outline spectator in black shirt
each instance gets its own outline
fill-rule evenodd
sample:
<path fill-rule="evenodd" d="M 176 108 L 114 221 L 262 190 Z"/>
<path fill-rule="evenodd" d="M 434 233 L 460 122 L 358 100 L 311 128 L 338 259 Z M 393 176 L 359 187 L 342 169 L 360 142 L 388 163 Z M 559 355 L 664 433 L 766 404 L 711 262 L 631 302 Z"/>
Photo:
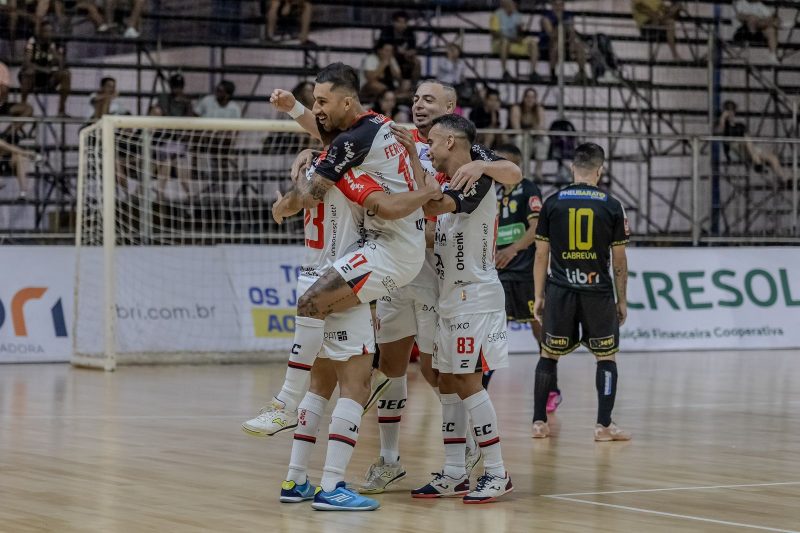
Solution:
<path fill-rule="evenodd" d="M 19 75 L 22 104 L 26 104 L 28 96 L 31 92 L 58 89 L 60 97 L 58 107 L 58 116 L 65 116 L 65 104 L 71 88 L 71 74 L 65 67 L 63 50 L 53 41 L 53 27 L 51 23 L 44 22 L 38 35 L 30 38 L 25 48 L 24 62 Z"/>
<path fill-rule="evenodd" d="M 379 41 L 391 43 L 394 47 L 395 58 L 403 71 L 405 79 L 412 79 L 409 73 L 417 72 L 420 70 L 419 59 L 416 54 L 417 45 L 414 31 L 408 27 L 409 15 L 404 11 L 398 11 L 392 14 L 392 26 L 381 31 Z"/>
<path fill-rule="evenodd" d="M 500 129 L 500 114 L 501 102 L 499 92 L 495 89 L 487 89 L 483 104 L 472 108 L 469 115 L 469 119 L 474 123 L 477 129 Z M 495 143 L 500 141 L 496 133 L 484 133 L 479 136 L 479 143 L 487 147 L 492 148 Z"/>
<path fill-rule="evenodd" d="M 193 108 L 191 99 L 184 93 L 185 82 L 184 77 L 179 73 L 173 73 L 168 80 L 169 92 L 158 95 L 157 104 L 160 109 L 160 115 L 170 117 L 188 117 L 193 116 Z"/>

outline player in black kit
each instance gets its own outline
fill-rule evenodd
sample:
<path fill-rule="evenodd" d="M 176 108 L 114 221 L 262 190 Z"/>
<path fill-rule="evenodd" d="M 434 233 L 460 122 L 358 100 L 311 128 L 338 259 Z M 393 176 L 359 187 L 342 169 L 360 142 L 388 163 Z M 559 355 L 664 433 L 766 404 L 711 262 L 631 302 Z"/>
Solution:
<path fill-rule="evenodd" d="M 556 376 L 556 364 L 559 356 L 567 354 L 583 343 L 597 358 L 596 381 L 598 397 L 598 414 L 594 437 L 596 441 L 630 440 L 631 435 L 617 427 L 611 419 L 617 385 L 617 370 L 614 354 L 619 350 L 619 328 L 627 316 L 626 286 L 627 282 L 627 263 L 625 247 L 630 237 L 625 212 L 619 201 L 596 187 L 603 170 L 604 150 L 594 143 L 585 143 L 577 148 L 572 166 L 574 183 L 549 197 L 541 210 L 536 233 L 535 284 L 536 294 L 534 314 L 543 324 L 542 354 L 535 371 L 533 438 L 543 438 L 549 435 L 545 405 Z M 613 262 L 613 282 L 609 269 Z"/>

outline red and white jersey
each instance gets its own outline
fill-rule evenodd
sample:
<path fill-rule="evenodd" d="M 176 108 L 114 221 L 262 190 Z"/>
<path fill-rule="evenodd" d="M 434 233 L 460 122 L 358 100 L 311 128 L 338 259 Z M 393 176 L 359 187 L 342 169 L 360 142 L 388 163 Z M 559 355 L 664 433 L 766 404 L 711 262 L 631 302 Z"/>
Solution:
<path fill-rule="evenodd" d="M 305 260 L 301 269 L 302 275 L 319 276 L 363 238 L 364 208 L 360 205 L 371 192 L 383 190 L 372 179 L 364 175 L 355 175 L 352 171 L 348 171 L 348 175 L 327 191 L 323 200 L 314 208 L 304 210 Z M 311 179 L 315 170 L 316 160 L 306 173 L 306 179 Z"/>
<path fill-rule="evenodd" d="M 436 267 L 439 284 L 439 313 L 441 317 L 448 318 L 466 314 L 487 313 L 505 309 L 505 297 L 495 266 L 495 246 L 498 214 L 493 180 L 485 175 L 467 192 L 449 190 L 445 182 L 443 193 L 452 197 L 457 206 L 453 212 L 438 215 L 434 251 L 437 260 Z M 439 175 L 439 181 L 449 181 L 449 178 Z"/>
<path fill-rule="evenodd" d="M 328 179 L 339 182 L 352 170 L 357 175 L 365 174 L 370 177 L 388 194 L 395 194 L 415 189 L 415 184 L 409 156 L 404 148 L 396 139 L 390 128 L 392 121 L 388 118 L 370 111 L 359 116 L 349 129 L 341 133 L 333 140 L 324 158 L 317 164 L 316 173 Z M 364 225 L 368 239 L 386 239 L 406 248 L 406 253 L 422 253 L 425 245 L 423 211 L 419 209 L 403 219 L 393 220 L 385 220 L 375 216 L 367 210 Z"/>

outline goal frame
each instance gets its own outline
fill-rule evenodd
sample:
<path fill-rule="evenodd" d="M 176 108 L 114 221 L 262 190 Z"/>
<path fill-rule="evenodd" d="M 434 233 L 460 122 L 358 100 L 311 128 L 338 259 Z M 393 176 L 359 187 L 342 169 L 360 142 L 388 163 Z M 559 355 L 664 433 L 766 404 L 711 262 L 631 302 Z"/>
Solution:
<path fill-rule="evenodd" d="M 115 231 L 117 190 L 115 169 L 117 153 L 115 142 L 116 131 L 122 129 L 142 129 L 143 145 L 147 146 L 151 132 L 156 129 L 229 131 L 271 133 L 281 132 L 292 133 L 305 133 L 304 129 L 293 120 L 225 119 L 104 115 L 101 119 L 79 132 L 79 155 L 77 184 L 75 254 L 76 267 L 75 271 L 72 333 L 73 349 L 70 363 L 74 366 L 112 371 L 120 364 L 116 344 L 117 319 L 115 308 L 117 290 L 116 259 L 117 248 Z M 102 289 L 103 353 L 101 357 L 78 353 L 77 335 L 80 312 L 81 255 L 84 217 L 86 208 L 84 195 L 86 182 L 88 178 L 88 138 L 100 133 L 102 196 L 103 285 Z M 132 357 L 130 363 L 154 363 L 158 360 L 164 363 L 191 363 L 220 361 L 219 352 L 211 352 L 199 360 L 184 352 L 170 352 L 171 357 L 153 357 L 157 353 L 139 354 L 125 352 Z M 146 197 L 145 205 L 149 207 L 151 191 L 150 150 L 145 148 L 142 153 L 144 173 L 141 185 Z M 225 361 L 255 361 L 264 359 L 254 355 L 258 352 L 226 352 Z"/>

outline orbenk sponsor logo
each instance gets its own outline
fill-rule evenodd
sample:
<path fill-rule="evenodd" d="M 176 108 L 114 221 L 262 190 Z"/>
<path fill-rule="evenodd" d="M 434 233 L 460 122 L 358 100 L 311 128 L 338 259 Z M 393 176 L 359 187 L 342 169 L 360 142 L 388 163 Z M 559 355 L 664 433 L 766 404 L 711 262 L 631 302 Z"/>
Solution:
<path fill-rule="evenodd" d="M 22 288 L 13 293 L 10 298 L 0 298 L 0 335 L 5 333 L 10 325 L 12 340 L 0 341 L 0 353 L 44 353 L 44 348 L 40 343 L 29 339 L 34 335 L 39 338 L 47 336 L 68 338 L 62 300 L 47 287 L 34 286 Z M 53 330 L 45 331 L 41 325 L 41 321 L 37 321 L 40 325 L 33 331 L 29 330 L 26 309 L 28 317 L 32 313 L 49 312 Z"/>

